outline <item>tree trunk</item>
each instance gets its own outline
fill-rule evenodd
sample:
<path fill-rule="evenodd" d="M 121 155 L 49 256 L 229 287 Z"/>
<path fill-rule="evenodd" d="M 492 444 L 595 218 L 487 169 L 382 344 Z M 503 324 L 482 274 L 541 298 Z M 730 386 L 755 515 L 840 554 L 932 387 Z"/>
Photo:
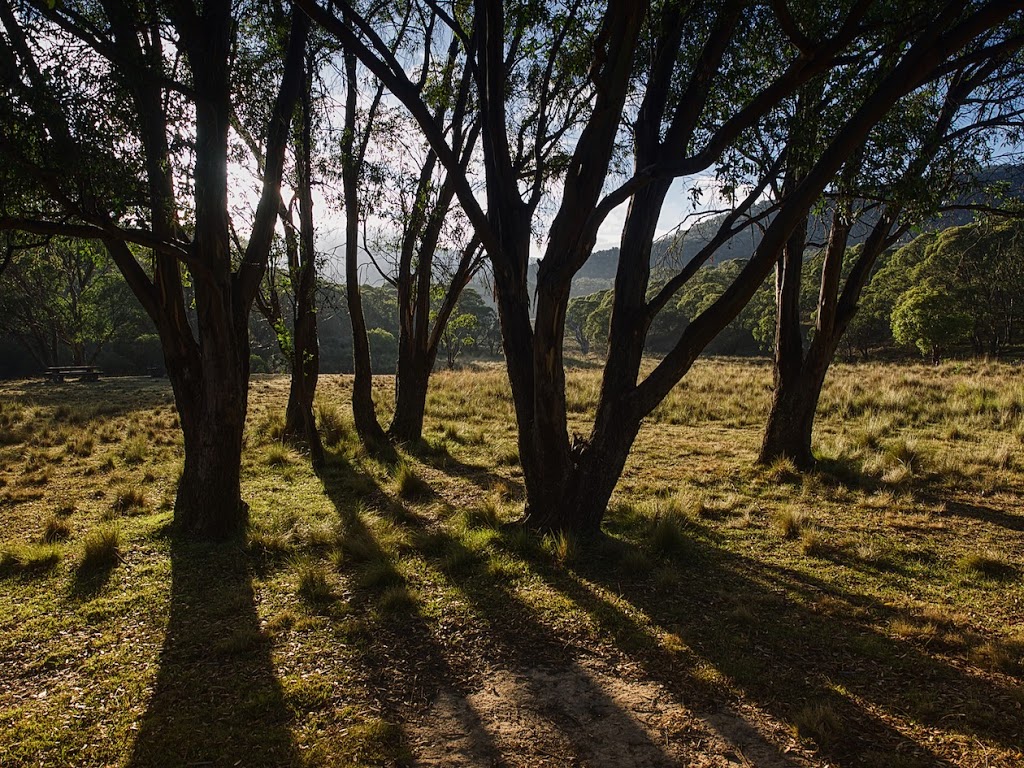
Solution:
<path fill-rule="evenodd" d="M 304 440 L 310 451 L 311 462 L 315 470 L 321 468 L 324 461 L 324 451 L 313 413 L 313 405 L 318 378 L 319 358 L 315 306 L 310 306 L 312 295 L 297 303 L 293 345 L 294 357 L 284 433 L 287 440 Z"/>
<path fill-rule="evenodd" d="M 813 466 L 814 460 L 811 446 L 813 423 L 821 387 L 813 377 L 801 375 L 780 379 L 776 386 L 758 460 L 761 464 L 769 464 L 780 459 L 790 459 L 798 469 L 807 469 Z"/>
<path fill-rule="evenodd" d="M 816 397 L 810 407 L 810 417 L 806 414 L 804 378 L 804 354 L 800 312 L 803 253 L 806 243 L 807 218 L 803 217 L 786 242 L 776 269 L 776 302 L 777 310 L 773 375 L 774 392 L 765 435 L 758 459 L 758 463 L 770 463 L 780 458 L 790 458 L 799 468 L 809 467 L 813 462 L 810 444 L 810 435 Z M 790 186 L 798 180 L 792 176 L 787 179 Z"/>
<path fill-rule="evenodd" d="M 613 492 L 622 473 L 641 424 L 641 419 L 638 413 L 620 401 L 615 403 L 604 403 L 600 408 L 590 440 L 574 439 L 570 449 L 571 467 L 563 478 L 557 479 L 547 476 L 548 487 L 536 487 L 535 491 L 542 501 L 529 506 L 525 522 L 530 528 L 540 531 L 562 531 L 584 536 L 598 535 Z"/>
<path fill-rule="evenodd" d="M 429 380 L 433 360 L 429 359 L 423 350 L 412 349 L 400 352 L 396 377 L 395 412 L 388 431 L 391 439 L 398 443 L 415 442 L 421 440 Z"/>
<path fill-rule="evenodd" d="M 297 164 L 300 211 L 299 242 L 289 249 L 290 273 L 296 281 L 295 312 L 293 320 L 292 369 L 291 385 L 286 413 L 285 436 L 293 440 L 304 440 L 310 450 L 311 462 L 314 469 L 320 469 L 324 463 L 324 452 L 313 413 L 313 406 L 319 371 L 319 355 L 316 304 L 316 257 L 312 194 L 312 109 L 309 74 L 311 67 L 308 57 L 302 73 L 301 126 L 297 143 Z"/>
<path fill-rule="evenodd" d="M 248 505 L 241 501 L 240 488 L 241 450 L 247 403 L 248 364 L 242 369 L 227 365 L 215 374 L 204 369 L 200 376 L 191 376 L 194 369 L 178 365 L 168 358 L 167 363 L 168 376 L 171 380 L 184 438 L 185 460 L 178 486 L 174 509 L 175 525 L 184 536 L 205 539 L 226 539 L 244 530 L 248 517 Z M 248 352 L 247 343 L 240 352 Z"/>
<path fill-rule="evenodd" d="M 352 409 L 356 431 L 364 446 L 373 453 L 386 450 L 388 446 L 387 438 L 378 421 L 372 395 L 372 365 L 366 325 L 362 307 L 358 273 L 359 201 L 359 180 L 361 158 L 357 156 L 355 148 L 356 118 L 358 103 L 358 87 L 356 60 L 353 54 L 346 52 L 345 59 L 347 86 L 345 129 L 342 151 L 343 157 L 342 172 L 346 214 L 346 295 L 353 336 L 353 353 L 354 371 Z"/>

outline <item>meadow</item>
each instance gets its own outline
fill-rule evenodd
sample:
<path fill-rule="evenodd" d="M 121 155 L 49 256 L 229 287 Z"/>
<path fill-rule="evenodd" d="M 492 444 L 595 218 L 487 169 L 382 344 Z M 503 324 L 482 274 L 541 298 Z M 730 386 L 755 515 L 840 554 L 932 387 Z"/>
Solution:
<path fill-rule="evenodd" d="M 347 377 L 322 376 L 317 411 L 329 455 L 319 477 L 301 453 L 280 443 L 288 378 L 256 375 L 251 386 L 242 493 L 252 509 L 247 539 L 217 546 L 179 541 L 169 531 L 182 442 L 168 383 L 140 378 L 57 384 L 30 381 L 0 382 L 0 766 L 343 766 L 347 765 L 528 766 L 1021 766 L 1024 740 L 1024 383 L 1020 366 L 990 363 L 836 365 L 823 393 L 815 441 L 816 471 L 753 464 L 771 394 L 771 369 L 766 363 L 702 360 L 647 421 L 613 500 L 601 539 L 539 538 L 512 524 L 522 513 L 522 488 L 507 379 L 498 365 L 434 375 L 423 444 L 402 447 L 395 463 L 378 462 L 361 451 L 350 423 Z M 598 369 L 572 369 L 568 396 L 574 430 L 584 434 L 601 384 Z M 393 382 L 384 376 L 375 383 L 384 396 Z"/>

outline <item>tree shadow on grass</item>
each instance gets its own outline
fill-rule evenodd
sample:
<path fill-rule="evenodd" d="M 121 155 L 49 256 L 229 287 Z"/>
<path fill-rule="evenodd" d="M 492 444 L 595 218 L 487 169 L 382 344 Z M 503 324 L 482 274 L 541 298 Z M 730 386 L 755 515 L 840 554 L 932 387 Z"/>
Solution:
<path fill-rule="evenodd" d="M 620 647 L 642 660 L 645 672 L 682 696 L 696 687 L 711 699 L 729 700 L 728 689 L 736 690 L 782 722 L 792 723 L 802 735 L 814 738 L 823 757 L 838 766 L 890 766 L 898 754 L 901 766 L 953 765 L 934 751 L 924 734 L 907 733 L 907 721 L 954 735 L 966 743 L 980 739 L 1011 750 L 1022 742 L 1021 723 L 992 715 L 994 702 L 1013 712 L 1012 691 L 992 680 L 974 676 L 915 647 L 880 633 L 874 626 L 898 617 L 898 611 L 790 569 L 775 567 L 723 551 L 698 535 L 686 563 L 677 565 L 678 581 L 674 586 L 652 586 L 650 579 L 631 578 L 614 561 L 638 561 L 633 544 L 616 541 L 617 554 L 600 553 L 582 558 L 574 573 L 548 566 L 537 569 L 548 583 L 586 610 L 620 641 Z M 649 617 L 659 630 L 674 634 L 680 647 L 676 652 L 600 592 L 610 591 Z M 710 663 L 712 676 L 685 672 Z M 905 721 L 899 729 L 889 717 Z"/>
<path fill-rule="evenodd" d="M 45 381 L 35 381 L 25 382 L 19 399 L 32 405 L 58 408 L 54 418 L 59 422 L 84 423 L 106 417 L 118 417 L 138 411 L 148 411 L 157 406 L 174 405 L 173 394 L 167 380 L 154 380 L 142 377 L 116 377 L 93 382 L 79 382 L 53 383 Z"/>
<path fill-rule="evenodd" d="M 463 700 L 468 690 L 467 670 L 455 670 L 431 629 L 397 564 L 397 556 L 384 547 L 363 515 L 368 509 L 404 531 L 421 532 L 428 522 L 399 500 L 388 494 L 373 477 L 358 470 L 344 456 L 329 453 L 327 461 L 319 473 L 325 492 L 335 508 L 342 532 L 339 544 L 341 567 L 354 588 L 351 605 L 353 611 L 364 618 L 363 631 L 352 640 L 358 652 L 361 670 L 386 718 L 397 723 L 412 709 L 423 711 L 442 688 L 452 691 Z M 466 708 L 462 718 L 462 726 L 473 753 L 487 765 L 498 759 L 498 750 L 471 708 Z M 406 765 L 410 762 L 409 744 L 382 744 L 388 762 Z"/>
<path fill-rule="evenodd" d="M 155 684 L 128 766 L 139 768 L 146 766 L 296 766 L 301 764 L 290 735 L 290 716 L 272 664 L 270 642 L 260 630 L 247 556 L 237 543 L 210 545 L 171 540 L 172 577 L 170 615 Z"/>
<path fill-rule="evenodd" d="M 483 559 L 440 525 L 411 511 L 395 515 L 396 500 L 387 501 L 386 491 L 378 486 L 372 511 L 399 529 L 406 539 L 396 555 L 387 551 L 354 503 L 350 489 L 365 486 L 365 477 L 343 461 L 331 461 L 320 478 L 343 523 L 342 560 L 355 588 L 351 608 L 369 622 L 359 652 L 371 686 L 390 719 L 403 723 L 407 742 L 420 759 L 475 765 L 500 765 L 509 757 L 549 763 L 554 753 L 573 756 L 592 754 L 597 742 L 579 726 L 581 714 L 563 706 L 551 692 L 570 680 L 577 693 L 572 704 L 584 707 L 618 735 L 623 753 L 637 758 L 620 764 L 675 765 L 644 729 L 582 671 L 560 656 L 562 672 L 545 672 L 538 667 L 556 661 L 548 652 L 560 648 L 562 642 L 537 620 L 533 610 L 500 585 L 500 579 L 481 570 Z M 445 620 L 425 605 L 399 570 L 397 558 L 404 553 L 426 560 L 428 582 L 447 581 L 468 596 L 483 620 L 483 627 Z M 543 736 L 524 744 L 521 734 L 509 735 L 496 720 L 495 706 L 502 715 L 515 718 L 528 711 L 524 735 L 539 728 Z M 482 591 L 463 587 L 458 573 L 487 581 Z M 501 695 L 484 696 L 486 711 L 478 711 L 475 702 L 482 691 L 499 687 Z M 529 649 L 518 641 L 524 636 L 544 636 L 544 642 Z M 491 631 L 510 619 L 517 629 L 511 636 Z M 595 764 L 613 764 L 602 758 Z"/>
<path fill-rule="evenodd" d="M 945 503 L 945 509 L 943 516 L 966 518 L 1014 531 L 1024 531 L 1024 516 L 1008 513 L 990 506 L 951 500 L 932 496 L 927 499 L 933 503 Z"/>

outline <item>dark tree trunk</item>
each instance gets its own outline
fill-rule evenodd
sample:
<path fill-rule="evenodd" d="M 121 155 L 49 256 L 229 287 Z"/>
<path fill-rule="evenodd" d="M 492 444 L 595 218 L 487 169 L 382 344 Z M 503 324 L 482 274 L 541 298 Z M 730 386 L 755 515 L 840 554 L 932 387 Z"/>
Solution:
<path fill-rule="evenodd" d="M 770 463 L 781 458 L 788 458 L 801 468 L 809 467 L 813 462 L 811 451 L 811 429 L 817 398 L 811 402 L 809 416 L 805 403 L 812 394 L 805 389 L 803 334 L 801 327 L 800 302 L 802 278 L 803 254 L 806 244 L 806 229 L 808 220 L 805 216 L 795 228 L 786 243 L 776 268 L 776 305 L 777 309 L 773 374 L 774 392 L 765 435 L 758 459 L 759 463 Z"/>
<path fill-rule="evenodd" d="M 297 143 L 297 169 L 300 215 L 299 242 L 289 249 L 290 271 L 296 281 L 292 352 L 291 381 L 284 434 L 291 441 L 304 441 L 310 451 L 311 463 L 316 470 L 324 464 L 324 450 L 316 425 L 313 408 L 319 370 L 319 352 L 316 301 L 316 258 L 312 193 L 312 116 L 310 62 L 308 56 L 304 65 L 300 114 L 301 126 Z"/>
<path fill-rule="evenodd" d="M 797 468 L 806 469 L 814 465 L 812 449 L 812 432 L 815 415 L 825 371 L 818 372 L 801 370 L 799 375 L 781 377 L 777 382 L 759 456 L 759 463 L 768 464 L 783 458 L 791 460 Z"/>
<path fill-rule="evenodd" d="M 421 350 L 417 350 L 403 361 L 400 355 L 396 382 L 395 411 L 389 430 L 390 437 L 398 443 L 415 442 L 422 438 L 422 433 L 429 382 L 429 376 L 433 362 L 426 360 Z"/>
<path fill-rule="evenodd" d="M 362 442 L 371 452 L 387 451 L 388 443 L 387 438 L 378 420 L 372 394 L 373 387 L 371 358 L 365 318 L 362 307 L 358 273 L 359 201 L 359 175 L 361 171 L 362 154 L 358 149 L 355 141 L 358 88 L 356 58 L 349 52 L 345 52 L 345 59 L 347 96 L 346 100 L 345 131 L 342 150 L 343 158 L 342 169 L 346 216 L 346 295 L 353 336 L 353 353 L 354 371 L 352 409 L 356 431 Z"/>
<path fill-rule="evenodd" d="M 233 377 L 233 381 L 208 382 L 207 386 L 189 387 L 180 371 L 173 371 L 169 366 L 168 372 L 176 393 L 176 400 L 184 437 L 185 457 L 183 472 L 179 481 L 174 509 L 175 525 L 186 536 L 207 539 L 226 539 L 242 531 L 248 520 L 248 505 L 240 499 L 240 474 L 242 441 L 246 411 L 247 377 Z"/>

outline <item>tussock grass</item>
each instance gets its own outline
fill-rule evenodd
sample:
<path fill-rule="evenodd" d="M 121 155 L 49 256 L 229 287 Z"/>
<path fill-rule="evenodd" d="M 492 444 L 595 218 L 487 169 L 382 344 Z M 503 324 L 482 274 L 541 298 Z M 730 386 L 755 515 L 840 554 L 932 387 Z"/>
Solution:
<path fill-rule="evenodd" d="M 72 533 L 72 528 L 65 516 L 52 515 L 44 523 L 43 531 L 41 535 L 42 542 L 46 544 L 53 544 L 69 539 Z"/>
<path fill-rule="evenodd" d="M 337 599 L 327 573 L 321 564 L 308 561 L 301 561 L 298 566 L 298 584 L 296 590 L 297 594 L 308 603 L 318 607 L 327 604 Z"/>
<path fill-rule="evenodd" d="M 498 499 L 493 496 L 489 496 L 480 504 L 472 507 L 463 513 L 464 521 L 467 527 L 472 528 L 484 527 L 489 528 L 496 528 L 503 522 L 503 516 Z"/>
<path fill-rule="evenodd" d="M 149 456 L 150 445 L 145 436 L 139 434 L 128 438 L 122 445 L 120 453 L 122 459 L 128 466 L 140 464 Z"/>
<path fill-rule="evenodd" d="M 1002 554 L 994 550 L 988 550 L 983 552 L 972 552 L 961 557 L 957 562 L 957 569 L 966 575 L 993 580 L 1001 580 L 1014 578 L 1017 574 L 1016 570 Z"/>
<path fill-rule="evenodd" d="M 771 369 L 756 361 L 701 360 L 645 424 L 615 493 L 601 538 L 576 542 L 505 524 L 524 515 L 524 495 L 507 376 L 499 365 L 433 377 L 425 425 L 428 447 L 400 453 L 409 473 L 433 489 L 423 498 L 402 499 L 395 463 L 376 462 L 357 446 L 347 413 L 349 377 L 323 376 L 317 417 L 329 448 L 326 468 L 314 475 L 305 456 L 284 449 L 281 465 L 269 466 L 287 398 L 287 377 L 256 376 L 251 392 L 241 491 L 253 509 L 247 545 L 198 545 L 172 536 L 173 479 L 180 472 L 182 444 L 167 382 L 101 382 L 97 388 L 55 389 L 0 383 L 0 647 L 14 649 L 28 674 L 0 680 L 20 703 L 0 738 L 0 755 L 29 743 L 39 764 L 131 762 L 138 733 L 167 710 L 186 723 L 210 717 L 234 748 L 212 743 L 209 762 L 230 765 L 260 754 L 267 765 L 297 762 L 279 746 L 294 745 L 309 765 L 407 764 L 419 759 L 420 741 L 403 737 L 435 716 L 441 697 L 422 710 L 423 692 L 450 690 L 452 669 L 468 695 L 492 674 L 521 680 L 536 665 L 556 676 L 584 648 L 593 696 L 604 696 L 602 669 L 626 686 L 646 679 L 665 690 L 665 713 L 688 701 L 697 718 L 725 704 L 759 705 L 761 725 L 788 745 L 787 728 L 816 743 L 801 749 L 807 763 L 886 765 L 900 751 L 954 764 L 1017 765 L 1014 713 L 1020 705 L 1021 641 L 1017 608 L 1024 600 L 1018 557 L 1024 545 L 1024 478 L 1016 450 L 1024 441 L 1024 394 L 1018 368 L 1001 364 L 944 366 L 837 365 L 827 380 L 815 436 L 816 468 L 807 472 L 753 465 L 771 392 Z M 79 572 L 81 556 L 126 487 L 145 490 L 147 514 L 117 516 L 115 550 L 91 576 Z M 569 371 L 570 431 L 586 434 L 600 385 L 600 370 Z M 73 526 L 70 539 L 46 546 L 41 535 L 50 517 Z M 538 731 L 536 746 L 578 761 L 572 737 L 557 742 Z M 80 703 L 91 716 L 65 727 L 70 701 Z M 166 765 L 192 760 L 168 742 Z M 156 708 L 109 707 L 126 697 Z M 143 460 L 133 464 L 131 442 L 148 446 Z M 374 389 L 388 395 L 394 380 L 378 376 Z M 477 711 L 483 729 L 495 727 L 493 712 Z"/>
<path fill-rule="evenodd" d="M 787 507 L 776 512 L 774 519 L 775 526 L 784 539 L 795 539 L 800 537 L 812 524 L 812 518 L 806 513 L 798 509 Z"/>
<path fill-rule="evenodd" d="M 544 548 L 562 565 L 572 564 L 577 558 L 579 553 L 579 543 L 577 537 L 570 532 L 562 531 L 555 531 L 545 535 L 543 541 Z"/>
<path fill-rule="evenodd" d="M 829 747 L 839 738 L 843 730 L 843 722 L 833 706 L 827 703 L 813 703 L 805 706 L 795 713 L 793 720 L 797 734 L 801 737 L 813 739 L 821 747 Z"/>
<path fill-rule="evenodd" d="M 690 536 L 692 529 L 692 520 L 677 497 L 655 503 L 649 527 L 648 538 L 649 545 L 654 552 L 670 558 L 681 559 L 692 554 Z"/>
<path fill-rule="evenodd" d="M 353 428 L 348 418 L 339 405 L 335 403 L 318 400 L 316 404 L 316 415 L 318 426 L 325 444 L 332 447 L 349 441 L 353 433 Z"/>
<path fill-rule="evenodd" d="M 120 515 L 138 514 L 144 512 L 147 508 L 147 502 L 145 491 L 139 487 L 134 485 L 128 485 L 117 490 L 112 506 L 112 511 Z"/>
<path fill-rule="evenodd" d="M 92 455 L 95 447 L 95 441 L 91 434 L 85 434 L 77 433 L 69 436 L 65 444 L 67 453 L 71 455 L 84 458 Z"/>
<path fill-rule="evenodd" d="M 286 446 L 280 443 L 271 443 L 264 449 L 264 461 L 267 466 L 278 468 L 288 467 L 294 463 L 295 457 L 292 451 Z"/>
<path fill-rule="evenodd" d="M 415 609 L 417 602 L 415 594 L 403 584 L 396 584 L 383 589 L 376 602 L 378 608 L 381 612 L 395 614 L 407 613 Z"/>
<path fill-rule="evenodd" d="M 119 530 L 112 526 L 103 526 L 89 532 L 83 540 L 81 556 L 78 562 L 78 574 L 83 577 L 91 577 L 99 575 L 115 567 L 121 559 L 121 538 Z"/>
<path fill-rule="evenodd" d="M 513 444 L 505 444 L 497 449 L 494 456 L 494 460 L 498 466 L 506 467 L 519 466 L 520 462 L 518 447 Z"/>
<path fill-rule="evenodd" d="M 31 576 L 45 573 L 53 569 L 60 563 L 62 555 L 60 548 L 51 543 L 35 544 L 26 544 L 22 543 L 9 546 L 0 551 L 0 578 L 12 576 Z"/>
<path fill-rule="evenodd" d="M 402 461 L 396 467 L 394 475 L 397 492 L 401 498 L 412 501 L 420 500 L 430 497 L 433 492 L 429 484 L 420 477 L 408 462 Z"/>

